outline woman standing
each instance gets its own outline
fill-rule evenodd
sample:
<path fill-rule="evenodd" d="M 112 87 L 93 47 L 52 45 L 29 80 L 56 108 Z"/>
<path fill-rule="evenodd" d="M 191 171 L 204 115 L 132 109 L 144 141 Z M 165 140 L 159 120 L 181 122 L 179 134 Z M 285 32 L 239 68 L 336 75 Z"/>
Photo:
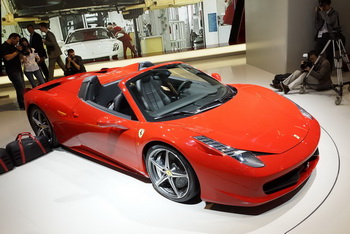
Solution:
<path fill-rule="evenodd" d="M 22 47 L 23 48 L 21 52 L 21 59 L 24 66 L 24 73 L 28 79 L 31 84 L 33 88 L 37 86 L 35 82 L 34 77 L 35 76 L 40 84 L 46 83 L 45 82 L 42 73 L 37 63 L 40 59 L 40 58 L 36 52 L 35 54 L 35 49 L 30 47 L 28 40 L 25 38 L 21 38 L 19 42 L 19 43 Z"/>

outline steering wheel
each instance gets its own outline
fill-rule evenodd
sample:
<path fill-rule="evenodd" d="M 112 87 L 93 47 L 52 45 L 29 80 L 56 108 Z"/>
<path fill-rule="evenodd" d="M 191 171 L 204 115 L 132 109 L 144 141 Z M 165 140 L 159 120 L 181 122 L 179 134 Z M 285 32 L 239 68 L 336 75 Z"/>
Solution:
<path fill-rule="evenodd" d="M 191 85 L 193 82 L 188 80 L 187 80 L 183 82 L 179 85 L 179 86 L 177 90 L 177 91 L 180 95 L 180 92 L 184 89 L 188 89 Z"/>

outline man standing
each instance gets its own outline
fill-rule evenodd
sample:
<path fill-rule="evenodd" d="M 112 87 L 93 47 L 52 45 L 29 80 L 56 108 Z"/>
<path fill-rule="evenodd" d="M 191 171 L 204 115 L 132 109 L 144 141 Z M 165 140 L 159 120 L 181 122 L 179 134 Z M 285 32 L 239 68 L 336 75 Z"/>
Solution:
<path fill-rule="evenodd" d="M 44 75 L 46 80 L 50 79 L 49 78 L 49 72 L 45 62 L 45 58 L 47 58 L 47 54 L 45 49 L 44 48 L 42 39 L 41 35 L 40 35 L 34 31 L 34 26 L 30 24 L 27 26 L 27 30 L 30 34 L 30 38 L 29 43 L 31 47 L 35 49 L 35 50 L 38 54 L 40 58 L 40 59 L 37 63 L 41 69 Z"/>
<path fill-rule="evenodd" d="M 18 105 L 21 110 L 24 110 L 24 102 L 23 93 L 25 86 L 21 63 L 19 55 L 22 48 L 18 43 L 20 38 L 20 35 L 16 33 L 11 33 L 6 41 L 1 45 L 0 49 L 1 55 L 3 58 L 6 72 L 16 91 Z"/>
<path fill-rule="evenodd" d="M 316 44 L 315 49 L 317 53 L 321 53 L 321 52 L 329 40 L 334 38 L 334 33 L 336 33 L 340 26 L 339 23 L 339 16 L 338 12 L 333 9 L 331 5 L 331 0 L 319 0 L 319 5 L 315 9 L 316 14 L 315 17 L 315 23 L 316 33 L 315 38 Z M 327 48 L 325 56 L 330 63 L 332 68 L 334 64 L 332 44 L 329 44 L 328 48 Z"/>
<path fill-rule="evenodd" d="M 86 70 L 84 66 L 82 58 L 80 56 L 76 55 L 73 49 L 70 49 L 66 52 L 68 53 L 68 57 L 66 59 L 66 67 L 67 71 L 66 75 L 71 75 L 79 73 L 86 72 Z"/>
<path fill-rule="evenodd" d="M 132 40 L 132 39 L 129 34 L 124 31 L 121 27 L 117 26 L 112 29 L 115 31 L 115 36 L 116 36 L 118 40 L 122 41 L 123 45 L 124 57 L 124 59 L 127 59 L 127 49 L 128 47 L 131 51 L 132 58 L 136 58 L 137 56 L 137 52 L 131 42 Z"/>
<path fill-rule="evenodd" d="M 66 69 L 60 56 L 62 53 L 60 48 L 57 42 L 54 34 L 50 31 L 49 30 L 47 24 L 43 22 L 39 24 L 39 29 L 46 34 L 45 39 L 43 39 L 43 42 L 46 46 L 49 59 L 49 81 L 53 79 L 54 75 L 55 63 L 56 63 L 56 61 L 61 68 L 66 74 Z"/>

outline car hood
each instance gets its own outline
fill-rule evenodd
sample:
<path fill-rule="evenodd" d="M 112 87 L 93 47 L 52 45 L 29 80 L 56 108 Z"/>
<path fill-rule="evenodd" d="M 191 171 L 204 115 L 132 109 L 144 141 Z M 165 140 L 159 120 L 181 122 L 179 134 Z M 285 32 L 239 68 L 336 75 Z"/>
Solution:
<path fill-rule="evenodd" d="M 237 95 L 227 102 L 218 107 L 196 115 L 189 117 L 172 121 L 168 121 L 178 126 L 190 130 L 193 136 L 197 136 L 202 135 L 224 144 L 238 149 L 270 153 L 281 153 L 293 147 L 301 142 L 307 134 L 309 129 L 311 119 L 303 116 L 295 104 L 287 99 L 268 89 L 251 85 L 246 86 L 235 86 L 238 91 Z"/>
<path fill-rule="evenodd" d="M 117 54 L 117 50 L 113 52 L 113 45 L 116 43 L 120 44 L 118 40 L 114 39 L 105 39 L 101 40 L 96 40 L 80 42 L 73 43 L 67 44 L 65 45 L 63 50 L 74 49 L 75 53 L 76 54 L 80 56 L 84 59 L 91 59 L 106 56 L 108 56 L 112 54 Z"/>

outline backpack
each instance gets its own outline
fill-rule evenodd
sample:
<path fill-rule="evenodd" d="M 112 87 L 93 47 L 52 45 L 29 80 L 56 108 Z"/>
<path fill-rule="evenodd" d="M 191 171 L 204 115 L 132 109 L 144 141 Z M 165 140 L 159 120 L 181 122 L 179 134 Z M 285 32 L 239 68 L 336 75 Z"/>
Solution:
<path fill-rule="evenodd" d="M 275 75 L 274 79 L 272 80 L 272 84 L 274 85 L 278 85 L 292 74 L 290 73 L 286 73 L 284 74 L 279 74 Z"/>

